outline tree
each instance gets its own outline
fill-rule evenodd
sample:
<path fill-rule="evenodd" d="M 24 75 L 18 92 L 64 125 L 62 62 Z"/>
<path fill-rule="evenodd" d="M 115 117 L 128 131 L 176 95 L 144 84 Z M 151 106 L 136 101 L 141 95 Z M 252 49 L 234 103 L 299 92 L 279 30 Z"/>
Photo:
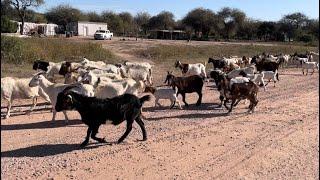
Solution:
<path fill-rule="evenodd" d="M 64 30 L 66 30 L 66 27 L 68 23 L 77 21 L 82 20 L 83 20 L 84 17 L 81 11 L 68 5 L 59 5 L 57 6 L 52 8 L 46 13 L 45 14 L 46 19 L 50 22 L 63 26 Z"/>
<path fill-rule="evenodd" d="M 119 15 L 111 11 L 104 11 L 101 16 L 102 16 L 103 22 L 106 22 L 108 25 L 108 29 L 109 29 L 115 33 L 117 34 L 121 34 L 123 31 L 123 22 Z"/>
<path fill-rule="evenodd" d="M 134 18 L 135 24 L 139 27 L 137 27 L 139 32 L 143 32 L 146 35 L 148 28 L 148 23 L 150 19 L 151 15 L 146 12 L 139 12 L 139 14 L 138 12 Z"/>
<path fill-rule="evenodd" d="M 171 12 L 166 11 L 162 11 L 157 15 L 150 18 L 148 24 L 148 28 L 151 29 L 159 29 L 166 30 L 164 29 L 170 30 L 174 29 L 175 25 L 174 16 Z"/>
<path fill-rule="evenodd" d="M 243 24 L 246 17 L 245 13 L 237 9 L 233 9 L 229 8 L 225 7 L 227 8 L 222 8 L 218 13 L 218 17 L 223 21 L 224 27 L 223 32 L 224 37 L 228 39 L 234 36 L 237 32 L 240 27 L 241 29 L 242 24 Z"/>
<path fill-rule="evenodd" d="M 259 25 L 257 33 L 258 36 L 261 40 L 262 38 L 266 41 L 271 39 L 274 38 L 274 33 L 276 30 L 275 24 L 274 22 L 270 22 L 266 21 L 264 22 L 263 22 Z"/>
<path fill-rule="evenodd" d="M 189 12 L 182 20 L 183 24 L 187 27 L 189 33 L 191 29 L 189 28 L 192 28 L 199 37 L 200 32 L 208 37 L 209 34 L 212 30 L 217 29 L 218 25 L 216 16 L 213 11 L 209 10 L 211 9 L 196 8 Z"/>
<path fill-rule="evenodd" d="M 17 30 L 18 24 L 15 22 L 10 21 L 8 17 L 6 16 L 1 16 L 1 33 L 15 33 Z"/>
<path fill-rule="evenodd" d="M 260 22 L 252 19 L 245 19 L 241 27 L 240 26 L 237 32 L 237 37 L 238 37 L 243 39 L 252 40 L 257 37 L 258 28 L 260 24 Z"/>
<path fill-rule="evenodd" d="M 129 33 L 133 33 L 135 29 L 134 26 L 133 16 L 128 12 L 123 12 L 119 14 L 119 16 L 121 19 L 123 23 L 123 27 L 122 25 L 124 35 Z"/>
<path fill-rule="evenodd" d="M 88 12 L 86 15 L 88 19 L 88 21 L 93 22 L 103 22 L 103 20 L 101 16 L 95 12 Z"/>
<path fill-rule="evenodd" d="M 24 26 L 26 15 L 27 8 L 32 7 L 37 7 L 44 3 L 44 0 L 9 0 L 10 3 L 17 11 L 21 21 L 20 29 L 20 33 L 22 36 L 23 32 Z"/>

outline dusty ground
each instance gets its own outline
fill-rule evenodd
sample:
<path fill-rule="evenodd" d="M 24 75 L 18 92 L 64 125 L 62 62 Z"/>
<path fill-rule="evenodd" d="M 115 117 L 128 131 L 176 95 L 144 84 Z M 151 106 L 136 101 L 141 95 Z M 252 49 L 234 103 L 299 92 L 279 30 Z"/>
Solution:
<path fill-rule="evenodd" d="M 145 142 L 136 141 L 143 138 L 138 126 L 134 123 L 134 129 L 123 144 L 113 145 L 98 144 L 90 140 L 90 145 L 84 149 L 79 149 L 79 143 L 83 141 L 86 133 L 86 126 L 80 122 L 78 112 L 68 112 L 71 120 L 68 125 L 64 124 L 62 112 L 58 114 L 56 123 L 50 124 L 52 114 L 41 106 L 29 116 L 25 115 L 16 115 L 7 120 L 1 120 L 1 178 L 6 179 L 140 179 L 319 179 L 319 117 L 319 95 L 318 72 L 311 76 L 302 76 L 301 72 L 296 69 L 280 70 L 280 81 L 275 87 L 269 83 L 267 92 L 261 90 L 258 96 L 260 101 L 254 114 L 250 115 L 246 114 L 246 106 L 241 102 L 230 116 L 225 116 L 226 110 L 215 109 L 218 102 L 218 91 L 212 87 L 212 82 L 207 83 L 204 89 L 203 104 L 199 107 L 192 106 L 183 110 L 160 108 L 153 108 L 153 99 L 145 105 L 144 111 L 147 118 L 145 123 L 149 139 Z M 101 126 L 98 136 L 105 137 L 109 141 L 114 142 L 121 136 L 125 129 L 125 122 L 117 127 L 107 125 Z M 186 100 L 192 104 L 197 100 L 196 94 L 189 94 Z M 30 104 L 30 101 L 20 101 L 17 103 Z M 166 101 L 161 101 L 166 107 L 170 104 Z M 17 106 L 12 110 L 19 113 Z"/>

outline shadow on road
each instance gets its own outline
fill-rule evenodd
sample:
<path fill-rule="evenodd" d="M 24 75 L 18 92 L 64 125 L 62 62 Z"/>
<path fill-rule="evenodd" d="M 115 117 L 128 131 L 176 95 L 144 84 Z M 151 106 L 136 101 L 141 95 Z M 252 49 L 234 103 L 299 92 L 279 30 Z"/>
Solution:
<path fill-rule="evenodd" d="M 213 110 L 220 104 L 216 103 L 201 103 L 201 105 L 199 106 L 194 105 L 196 104 L 189 104 L 189 106 L 187 107 L 182 104 L 184 104 L 181 100 L 180 102 L 183 109 L 184 110 Z M 158 105 L 157 107 L 151 106 L 153 107 L 143 107 L 143 111 L 149 111 L 153 112 L 163 110 L 170 110 L 170 106 L 163 106 L 159 107 Z M 177 104 L 177 102 L 172 110 L 179 110 Z"/>
<path fill-rule="evenodd" d="M 69 120 L 68 124 L 65 123 L 65 120 L 45 121 L 33 123 L 21 124 L 17 124 L 1 125 L 1 131 L 8 130 L 14 130 L 31 129 L 38 129 L 51 128 L 55 128 L 67 126 L 74 125 L 82 124 L 82 121 L 78 119 L 74 120 Z"/>
<path fill-rule="evenodd" d="M 80 148 L 80 144 L 53 144 L 37 145 L 29 147 L 13 150 L 9 151 L 1 152 L 1 157 L 43 157 L 56 155 L 81 149 L 90 149 L 97 148 L 97 147 L 105 145 L 106 144 L 97 144 L 95 143 L 84 148 Z"/>

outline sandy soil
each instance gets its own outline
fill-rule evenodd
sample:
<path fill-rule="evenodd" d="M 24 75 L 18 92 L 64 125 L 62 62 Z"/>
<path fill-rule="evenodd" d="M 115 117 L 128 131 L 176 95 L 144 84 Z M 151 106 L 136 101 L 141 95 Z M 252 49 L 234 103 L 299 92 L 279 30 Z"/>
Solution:
<path fill-rule="evenodd" d="M 219 102 L 217 90 L 212 86 L 212 82 L 205 83 L 203 103 L 199 108 L 193 105 L 183 110 L 175 109 L 169 110 L 165 107 L 153 108 L 153 99 L 145 104 L 144 109 L 146 120 L 144 120 L 148 135 L 148 140 L 144 142 L 137 141 L 143 137 L 137 123 L 123 144 L 115 144 L 111 145 L 99 144 L 91 140 L 89 146 L 84 149 L 79 149 L 79 143 L 83 141 L 86 133 L 86 126 L 81 123 L 79 114 L 75 112 L 67 112 L 72 119 L 67 126 L 64 122 L 62 113 L 58 113 L 56 122 L 50 123 L 52 115 L 49 110 L 40 105 L 31 115 L 23 115 L 25 107 L 15 107 L 13 110 L 16 115 L 7 120 L 1 120 L 1 178 L 6 179 L 319 179 L 319 117 L 319 94 L 318 72 L 311 76 L 302 76 L 300 70 L 294 69 L 280 70 L 280 82 L 274 87 L 270 82 L 265 93 L 262 88 L 258 95 L 260 101 L 254 114 L 250 115 L 246 114 L 248 104 L 240 103 L 230 116 L 226 116 L 226 110 L 215 108 Z M 125 129 L 125 122 L 119 126 L 104 125 L 100 127 L 98 137 L 105 137 L 109 141 L 114 142 L 121 136 Z M 188 94 L 187 101 L 194 105 L 197 98 L 197 94 Z M 31 101 L 24 100 L 17 103 L 30 104 Z M 169 102 L 163 100 L 161 104 L 168 106 Z M 0 112 L 5 112 L 3 107 Z"/>

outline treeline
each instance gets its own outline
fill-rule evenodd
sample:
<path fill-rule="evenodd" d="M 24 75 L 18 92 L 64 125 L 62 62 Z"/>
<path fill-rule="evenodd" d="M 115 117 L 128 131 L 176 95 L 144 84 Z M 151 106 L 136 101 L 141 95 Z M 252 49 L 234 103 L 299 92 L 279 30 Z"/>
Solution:
<path fill-rule="evenodd" d="M 90 12 L 83 12 L 69 5 L 59 5 L 50 9 L 45 14 L 40 14 L 33 11 L 29 10 L 26 17 L 26 22 L 46 22 L 55 23 L 64 27 L 60 30 L 63 32 L 69 22 L 76 21 L 81 21 L 104 22 L 108 23 L 108 28 L 118 36 L 142 36 L 147 37 L 150 30 L 184 30 L 190 39 L 205 40 L 211 39 L 218 40 L 250 40 L 273 41 L 302 41 L 307 42 L 318 41 L 319 37 L 319 19 L 311 19 L 299 12 L 290 14 L 284 16 L 278 21 L 261 21 L 252 19 L 246 16 L 246 14 L 238 9 L 234 9 L 226 7 L 216 12 L 209 9 L 200 8 L 196 8 L 187 13 L 181 20 L 175 21 L 173 13 L 167 11 L 163 11 L 156 15 L 152 16 L 144 11 L 133 15 L 128 12 L 117 13 L 110 11 L 103 11 L 102 13 Z M 1 0 L 1 18 L 3 15 L 14 20 L 18 20 L 15 10 L 9 4 L 5 4 Z"/>

